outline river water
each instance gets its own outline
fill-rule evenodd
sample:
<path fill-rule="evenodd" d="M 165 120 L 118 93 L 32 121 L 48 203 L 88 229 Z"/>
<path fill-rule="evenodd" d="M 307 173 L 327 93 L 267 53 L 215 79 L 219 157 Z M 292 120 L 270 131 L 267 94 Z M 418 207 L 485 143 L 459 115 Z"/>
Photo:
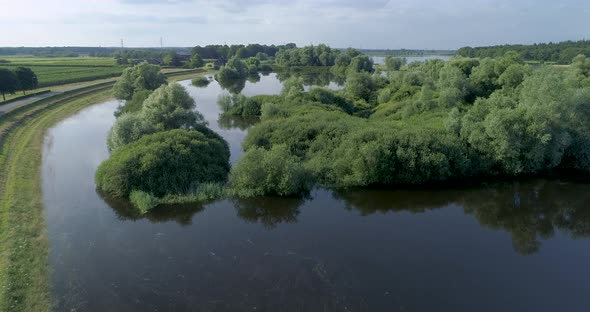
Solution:
<path fill-rule="evenodd" d="M 427 55 L 423 56 L 414 56 L 402 57 L 405 58 L 407 63 L 422 62 L 437 59 L 445 61 L 446 61 L 453 57 L 450 55 Z M 384 65 L 385 63 L 385 57 L 383 56 L 372 56 L 372 58 L 375 64 L 380 65 Z"/>
<path fill-rule="evenodd" d="M 341 192 L 317 189 L 306 199 L 263 198 L 248 200 L 223 200 L 204 205 L 183 205 L 141 216 L 125 202 L 103 198 L 95 190 L 94 171 L 108 155 L 105 139 L 118 103 L 109 101 L 89 108 L 59 123 L 47 133 L 43 156 L 43 193 L 49 237 L 53 295 L 56 311 L 588 311 L 590 304 L 590 185 L 558 180 L 540 180 L 492 185 L 474 188 L 441 190 L 356 190 Z M 218 121 L 217 97 L 224 92 L 215 81 L 205 88 L 194 88 L 185 80 L 182 85 L 186 87 L 213 130 L 218 131 L 230 144 L 233 162 L 241 155 L 241 143 L 247 131 L 245 126 L 235 127 Z M 242 92 L 247 95 L 279 93 L 282 84 L 272 73 L 255 83 L 247 82 Z"/>

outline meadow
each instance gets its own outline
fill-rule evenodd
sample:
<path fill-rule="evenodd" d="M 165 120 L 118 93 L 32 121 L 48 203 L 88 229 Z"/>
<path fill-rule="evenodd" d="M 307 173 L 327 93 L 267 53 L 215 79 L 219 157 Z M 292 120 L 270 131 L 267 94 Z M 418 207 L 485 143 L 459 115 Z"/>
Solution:
<path fill-rule="evenodd" d="M 19 57 L 1 57 L 0 68 L 4 68 L 13 69 L 19 66 L 31 68 L 37 75 L 40 88 L 45 87 L 107 78 L 119 76 L 122 72 L 124 67 L 116 65 L 115 60 L 111 58 L 80 57 L 60 58 Z"/>

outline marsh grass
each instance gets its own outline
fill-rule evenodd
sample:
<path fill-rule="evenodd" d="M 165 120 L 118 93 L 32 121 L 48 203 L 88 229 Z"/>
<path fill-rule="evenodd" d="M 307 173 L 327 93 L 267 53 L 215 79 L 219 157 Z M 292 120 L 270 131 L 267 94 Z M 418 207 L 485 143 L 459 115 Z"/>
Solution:
<path fill-rule="evenodd" d="M 184 194 L 170 194 L 159 198 L 151 194 L 141 191 L 135 190 L 130 193 L 129 198 L 130 202 L 143 214 L 150 212 L 153 209 L 161 205 L 167 205 L 193 203 L 205 203 L 224 198 L 230 196 L 232 192 L 224 183 L 202 183 L 196 187 L 194 191 L 188 192 Z"/>

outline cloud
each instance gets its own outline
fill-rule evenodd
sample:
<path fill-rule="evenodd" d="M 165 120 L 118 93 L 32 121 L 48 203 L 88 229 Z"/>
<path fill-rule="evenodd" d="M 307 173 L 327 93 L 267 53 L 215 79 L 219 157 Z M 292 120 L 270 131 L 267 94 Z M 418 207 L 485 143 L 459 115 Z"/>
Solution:
<path fill-rule="evenodd" d="M 126 4 L 134 5 L 155 4 L 174 4 L 191 2 L 194 0 L 119 0 L 121 3 Z"/>
<path fill-rule="evenodd" d="M 100 14 L 82 15 L 71 16 L 62 20 L 64 23 L 77 24 L 97 24 L 101 23 L 118 24 L 146 24 L 159 25 L 180 24 L 206 24 L 208 20 L 203 16 L 173 16 L 151 15 L 116 14 L 102 13 Z"/>
<path fill-rule="evenodd" d="M 456 48 L 466 45 L 484 45 L 521 42 L 525 43 L 583 39 L 587 35 L 590 2 L 586 0 L 563 0 L 559 1 L 539 0 L 302 0 L 110 0 L 94 1 L 90 6 L 86 1 L 72 0 L 20 0 L 7 2 L 0 12 L 0 24 L 12 30 L 1 37 L 0 45 L 57 45 L 74 42 L 91 45 L 97 41 L 113 43 L 126 36 L 133 37 L 134 45 L 153 45 L 154 32 L 166 37 L 171 44 L 189 46 L 198 44 L 259 42 L 280 44 L 292 41 L 300 45 L 323 42 L 336 47 L 393 48 Z"/>

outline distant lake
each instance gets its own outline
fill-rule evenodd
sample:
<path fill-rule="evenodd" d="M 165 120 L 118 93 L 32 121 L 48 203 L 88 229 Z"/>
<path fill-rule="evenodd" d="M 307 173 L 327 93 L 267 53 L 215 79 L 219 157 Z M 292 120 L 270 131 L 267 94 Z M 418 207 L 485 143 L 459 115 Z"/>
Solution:
<path fill-rule="evenodd" d="M 408 63 L 419 62 L 423 62 L 429 60 L 437 59 L 444 60 L 444 61 L 448 60 L 453 57 L 452 56 L 446 55 L 428 55 L 424 56 L 419 56 L 405 57 L 407 62 Z M 381 65 L 385 64 L 385 57 L 379 56 L 372 56 L 372 58 L 374 62 L 374 64 Z"/>
<path fill-rule="evenodd" d="M 105 198 L 96 192 L 94 177 L 97 166 L 109 155 L 104 138 L 113 123 L 117 101 L 108 101 L 89 108 L 59 123 L 47 133 L 43 153 L 43 195 L 50 249 L 54 311 L 407 311 L 589 311 L 590 297 L 590 185 L 560 180 L 537 180 L 487 185 L 474 188 L 435 190 L 313 190 L 308 198 L 259 198 L 247 200 L 228 199 L 210 203 L 168 207 L 143 216 L 123 201 Z M 188 90 L 211 127 L 229 142 L 233 163 L 242 155 L 241 144 L 248 131 L 248 123 L 221 120 L 216 97 L 227 92 L 214 80 L 205 88 L 197 88 L 183 80 L 182 85 Z M 241 92 L 247 95 L 280 93 L 283 77 L 272 74 L 245 83 Z M 323 78 L 309 81 L 336 88 L 339 84 Z"/>

